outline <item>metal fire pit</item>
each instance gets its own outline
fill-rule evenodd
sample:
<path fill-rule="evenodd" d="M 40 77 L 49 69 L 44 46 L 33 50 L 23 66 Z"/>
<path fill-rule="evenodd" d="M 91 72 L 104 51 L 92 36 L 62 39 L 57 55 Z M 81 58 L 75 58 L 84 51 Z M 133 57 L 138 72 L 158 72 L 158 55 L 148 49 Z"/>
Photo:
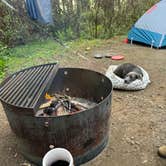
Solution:
<path fill-rule="evenodd" d="M 3 82 L 0 87 L 0 98 L 10 125 L 17 137 L 19 144 L 21 153 L 28 159 L 38 165 L 41 165 L 42 158 L 50 149 L 50 145 L 57 147 L 62 147 L 68 149 L 74 157 L 75 165 L 79 165 L 88 161 L 93 158 L 102 151 L 108 142 L 109 130 L 109 120 L 111 108 L 112 82 L 106 77 L 99 73 L 85 69 L 73 68 L 59 68 L 57 72 L 57 64 L 49 64 L 45 65 L 37 66 L 20 71 L 12 75 Z M 97 103 L 95 107 L 81 112 L 77 112 L 71 115 L 67 115 L 56 117 L 36 117 L 35 115 L 39 106 L 43 101 L 45 91 L 50 94 L 59 93 L 65 93 L 70 96 L 84 98 Z"/>

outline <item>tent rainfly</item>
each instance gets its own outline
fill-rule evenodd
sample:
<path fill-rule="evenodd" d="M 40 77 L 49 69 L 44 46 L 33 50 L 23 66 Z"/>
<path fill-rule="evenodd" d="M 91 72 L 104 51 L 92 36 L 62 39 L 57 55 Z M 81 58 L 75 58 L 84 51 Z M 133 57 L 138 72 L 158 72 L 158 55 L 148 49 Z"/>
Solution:
<path fill-rule="evenodd" d="M 166 0 L 162 0 L 153 6 L 140 18 L 138 20 L 131 29 L 128 34 L 128 38 L 131 42 L 134 41 L 142 43 L 149 45 L 151 45 L 151 47 L 161 48 L 166 46 L 166 25 L 165 21 L 166 15 Z"/>

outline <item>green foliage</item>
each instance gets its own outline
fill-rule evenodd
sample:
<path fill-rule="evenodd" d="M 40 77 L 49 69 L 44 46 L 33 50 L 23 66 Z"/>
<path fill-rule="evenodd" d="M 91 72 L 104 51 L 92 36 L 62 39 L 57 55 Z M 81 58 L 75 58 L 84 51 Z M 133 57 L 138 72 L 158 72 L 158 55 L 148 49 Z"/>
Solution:
<path fill-rule="evenodd" d="M 156 0 L 99 0 L 60 0 L 52 1 L 52 10 L 54 22 L 55 23 L 53 27 L 48 28 L 48 26 L 40 25 L 36 22 L 35 23 L 39 26 L 32 25 L 32 21 L 28 18 L 23 0 L 19 0 L 14 2 L 17 10 L 18 5 L 20 10 L 17 14 L 7 7 L 0 1 L 0 41 L 4 44 L 9 46 L 13 46 L 19 44 L 23 44 L 27 41 L 32 41 L 37 38 L 43 38 L 47 37 L 52 33 L 54 37 L 58 38 L 63 41 L 69 41 L 75 39 L 81 38 L 85 39 L 104 38 L 109 38 L 113 36 L 118 35 L 126 34 L 129 29 L 142 14 L 153 5 L 159 0 Z M 45 33 L 46 30 L 49 33 Z"/>
<path fill-rule="evenodd" d="M 45 38 L 46 34 L 43 34 L 47 27 L 45 26 L 42 27 L 42 24 L 41 26 L 30 19 L 25 11 L 25 6 L 25 2 L 21 0 L 17 0 L 15 6 L 21 5 L 21 3 L 24 4 L 24 5 L 20 7 L 19 6 L 20 10 L 16 7 L 16 11 L 13 10 L 8 7 L 1 1 L 0 2 L 0 42 L 9 47 L 13 47 L 19 45 L 24 45 L 27 41 L 38 40 L 42 35 L 42 38 Z M 40 28 L 36 28 L 38 27 L 40 27 Z"/>
<path fill-rule="evenodd" d="M 7 71 L 8 73 L 12 73 L 21 69 L 24 68 L 31 66 L 45 63 L 60 62 L 60 65 L 68 64 L 68 61 L 73 61 L 71 62 L 77 63 L 79 59 L 79 58 L 74 52 L 82 50 L 84 50 L 88 47 L 98 47 L 102 45 L 104 41 L 100 40 L 77 40 L 71 41 L 66 43 L 67 47 L 64 47 L 60 45 L 53 40 L 45 40 L 43 41 L 33 42 L 25 45 L 23 46 L 18 46 L 10 50 L 10 57 L 7 61 Z"/>
<path fill-rule="evenodd" d="M 9 59 L 10 53 L 9 49 L 5 46 L 0 43 L 0 79 L 4 77 L 5 73 L 5 70 L 7 66 L 7 60 Z"/>
<path fill-rule="evenodd" d="M 2 5 L 2 1 L 0 4 L 0 8 L 1 12 L 0 17 L 1 22 L 0 23 L 0 39 L 1 43 L 5 44 L 6 45 L 12 45 L 12 42 L 17 38 L 18 32 L 18 30 L 21 28 L 18 28 L 19 24 L 17 17 L 13 17 L 14 13 L 6 8 L 6 5 L 5 7 L 3 3 Z"/>
<path fill-rule="evenodd" d="M 4 77 L 5 73 L 4 71 L 6 67 L 6 64 L 2 58 L 0 58 L 0 80 Z"/>
<path fill-rule="evenodd" d="M 63 6 L 59 6 L 62 12 L 55 16 L 59 18 L 59 25 L 60 29 L 55 28 L 56 34 L 58 30 L 58 35 L 61 40 L 68 40 L 75 39 L 80 33 L 80 37 L 85 39 L 102 38 L 109 38 L 116 35 L 121 35 L 126 34 L 131 27 L 142 14 L 153 5 L 158 1 L 156 0 L 119 0 L 92 0 L 88 1 L 82 0 L 81 3 L 77 0 L 73 0 L 75 5 L 73 8 L 72 12 L 67 10 L 69 8 L 68 3 L 64 3 Z M 78 9 L 80 9 L 79 15 L 76 14 Z M 62 2 L 66 2 L 65 0 Z"/>
<path fill-rule="evenodd" d="M 67 30 L 66 28 L 66 31 L 59 31 L 56 33 L 56 37 L 58 37 L 58 39 L 62 41 L 66 41 L 73 40 L 77 38 L 71 27 L 70 26 Z"/>

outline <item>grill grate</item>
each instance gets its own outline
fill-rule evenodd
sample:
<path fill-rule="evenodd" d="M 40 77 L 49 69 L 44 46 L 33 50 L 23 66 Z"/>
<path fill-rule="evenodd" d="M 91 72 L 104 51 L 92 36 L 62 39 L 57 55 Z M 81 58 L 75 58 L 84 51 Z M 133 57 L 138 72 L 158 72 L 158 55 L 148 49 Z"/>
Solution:
<path fill-rule="evenodd" d="M 28 108 L 32 108 L 34 109 L 40 105 L 40 100 L 46 92 L 55 76 L 58 69 L 58 65 L 55 63 L 51 63 L 53 64 L 48 64 L 37 66 L 32 67 L 27 69 L 25 69 L 12 75 L 7 79 L 2 84 L 0 88 L 0 99 L 8 103 L 16 106 Z"/>

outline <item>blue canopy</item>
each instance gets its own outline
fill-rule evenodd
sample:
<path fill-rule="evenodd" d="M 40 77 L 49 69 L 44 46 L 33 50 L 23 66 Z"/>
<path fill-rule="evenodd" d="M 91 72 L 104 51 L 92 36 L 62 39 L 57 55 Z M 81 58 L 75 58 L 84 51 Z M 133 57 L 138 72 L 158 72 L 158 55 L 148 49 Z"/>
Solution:
<path fill-rule="evenodd" d="M 158 48 L 166 46 L 166 25 L 165 21 L 166 17 L 166 0 L 162 0 L 153 6 L 137 21 L 131 29 L 128 34 L 128 39 L 130 40 L 139 42 L 144 43 L 148 45 L 151 45 Z"/>
<path fill-rule="evenodd" d="M 26 6 L 28 14 L 29 15 L 31 19 L 36 20 L 42 23 L 47 24 L 52 24 L 53 22 L 51 8 L 51 0 L 26 0 Z"/>

